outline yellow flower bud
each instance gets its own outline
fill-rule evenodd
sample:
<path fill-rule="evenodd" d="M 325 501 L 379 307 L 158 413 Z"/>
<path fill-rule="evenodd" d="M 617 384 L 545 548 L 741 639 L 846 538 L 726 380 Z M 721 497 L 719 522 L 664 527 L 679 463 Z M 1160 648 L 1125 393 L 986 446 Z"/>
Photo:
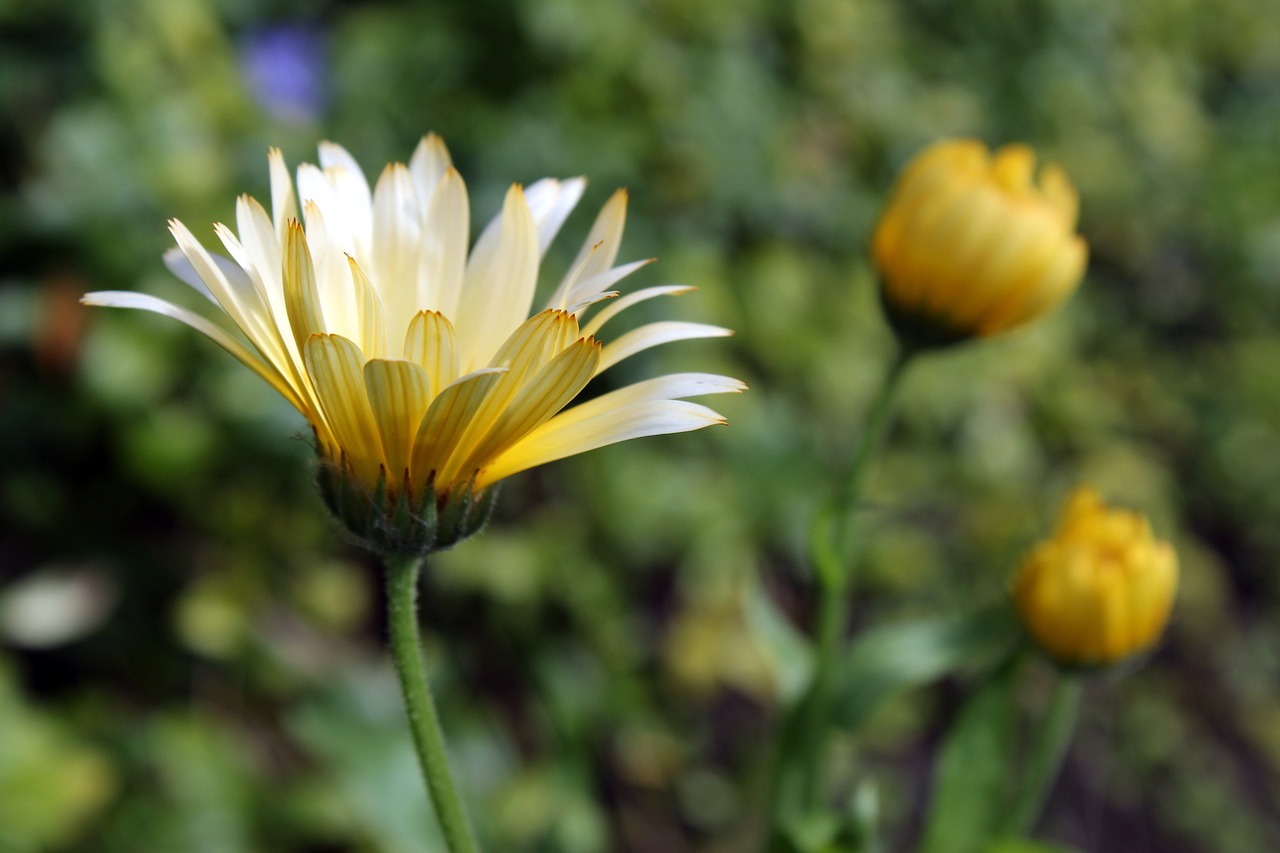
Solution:
<path fill-rule="evenodd" d="M 882 295 L 891 321 L 900 335 L 915 345 L 934 346 L 993 335 L 1033 320 L 1063 302 L 1077 287 L 1087 263 L 1087 245 L 1075 232 L 1079 197 L 1062 169 L 1049 163 L 1035 176 L 1035 154 L 1027 145 L 1009 145 L 992 154 L 983 143 L 972 140 L 947 140 L 924 150 L 902 173 L 873 235 L 873 255 L 882 278 Z"/>
<path fill-rule="evenodd" d="M 1108 664 L 1148 648 L 1156 642 L 1167 623 L 1176 591 L 1178 574 L 1177 556 L 1171 546 L 1154 538 L 1148 519 L 1137 512 L 1108 508 L 1093 490 L 1080 487 L 1068 499 L 1053 537 L 1036 545 L 1025 558 L 1016 575 L 1013 592 L 1016 604 L 1028 632 L 1045 651 L 1062 663 L 1075 665 Z"/>

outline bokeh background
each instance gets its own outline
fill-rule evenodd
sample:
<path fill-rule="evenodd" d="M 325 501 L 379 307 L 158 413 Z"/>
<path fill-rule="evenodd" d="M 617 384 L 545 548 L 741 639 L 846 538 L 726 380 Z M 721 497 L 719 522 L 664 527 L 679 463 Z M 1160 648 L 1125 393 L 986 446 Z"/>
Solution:
<path fill-rule="evenodd" d="M 1077 182 L 1092 268 L 1075 300 L 1035 328 L 925 360 L 906 378 L 899 418 L 868 487 L 870 540 L 854 620 L 858 627 L 965 609 L 1001 593 L 1022 549 L 1045 532 L 1065 491 L 1081 479 L 1148 514 L 1181 553 L 1184 578 L 1168 639 L 1144 668 L 1090 679 L 1081 727 L 1039 833 L 1096 853 L 1256 853 L 1280 848 L 1280 14 L 1265 0 L 978 0 L 745 0 L 466 0 L 362 3 L 225 0 L 0 0 L 0 851 L 418 852 L 431 827 L 385 655 L 377 564 L 342 541 L 316 497 L 303 421 L 250 372 L 187 328 L 151 315 L 80 308 L 86 289 L 136 289 L 187 301 L 160 262 L 172 216 L 208 239 L 241 191 L 267 198 L 266 146 L 281 145 L 290 163 L 314 159 L 318 139 L 342 141 L 374 174 L 432 129 L 443 135 L 468 183 L 478 223 L 496 212 L 508 182 L 585 173 L 592 184 L 547 261 L 547 281 L 557 278 L 613 188 L 632 189 L 624 258 L 660 257 L 632 286 L 677 282 L 701 288 L 657 310 L 735 327 L 733 341 L 679 343 L 630 362 L 611 383 L 667 369 L 715 370 L 747 379 L 751 393 L 714 401 L 731 427 L 615 446 L 510 480 L 489 531 L 433 563 L 422 602 L 434 679 L 475 820 L 493 851 L 749 851 L 760 830 L 768 745 L 797 676 L 786 626 L 808 626 L 812 587 L 801 554 L 805 521 L 851 443 L 893 344 L 879 313 L 865 247 L 895 172 L 916 150 L 944 135 L 1031 143 Z M 895 850 L 908 850 L 928 800 L 930 760 L 966 686 L 952 680 L 884 707 L 861 737 L 840 740 L 837 787 L 874 777 Z"/>

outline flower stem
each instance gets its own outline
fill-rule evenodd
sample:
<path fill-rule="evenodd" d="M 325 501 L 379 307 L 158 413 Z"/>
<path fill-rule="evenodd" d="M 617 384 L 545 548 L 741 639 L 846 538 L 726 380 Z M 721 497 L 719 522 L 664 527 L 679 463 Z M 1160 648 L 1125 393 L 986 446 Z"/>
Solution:
<path fill-rule="evenodd" d="M 1048 713 L 1038 733 L 1039 737 L 1027 771 L 1005 825 L 1006 833 L 1012 837 L 1024 836 L 1032 830 L 1042 811 L 1065 758 L 1078 720 L 1082 691 L 1080 680 L 1077 676 L 1059 673 Z"/>
<path fill-rule="evenodd" d="M 417 610 L 417 586 L 424 560 L 418 556 L 387 559 L 387 593 L 391 649 L 402 690 L 407 715 L 424 778 L 450 853 L 478 853 L 479 849 L 474 839 L 449 768 L 444 739 L 428 684 L 422 655 Z"/>
<path fill-rule="evenodd" d="M 810 552 L 818 582 L 815 665 L 811 686 L 784 727 L 773 782 L 773 821 L 769 840 L 770 849 L 779 850 L 782 812 L 812 809 L 820 794 L 823 750 L 828 732 L 839 653 L 847 622 L 848 594 L 855 578 L 856 556 L 850 553 L 854 511 L 872 458 L 888 426 L 893 400 L 903 375 L 917 350 L 902 347 L 888 369 L 868 415 L 867 423 L 848 468 L 833 497 L 816 515 L 810 531 Z"/>

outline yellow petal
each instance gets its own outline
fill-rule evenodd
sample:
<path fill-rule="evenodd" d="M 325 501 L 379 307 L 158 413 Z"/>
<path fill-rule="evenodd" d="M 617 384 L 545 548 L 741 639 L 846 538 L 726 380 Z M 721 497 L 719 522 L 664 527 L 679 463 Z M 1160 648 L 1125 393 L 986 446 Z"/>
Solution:
<path fill-rule="evenodd" d="M 302 348 L 304 362 L 315 388 L 326 420 L 347 462 L 358 477 L 371 489 L 376 483 L 384 460 L 377 426 L 371 408 L 363 372 L 364 355 L 352 341 L 337 335 L 317 334 L 307 339 Z"/>
<path fill-rule="evenodd" d="M 485 368 L 462 377 L 439 393 L 431 403 L 420 425 L 414 441 L 411 468 L 416 480 L 413 485 L 419 488 L 428 476 L 438 471 L 453 452 L 458 441 L 472 421 L 475 413 L 496 382 L 506 371 L 500 368 Z M 437 486 L 442 487 L 448 484 L 440 480 Z"/>
<path fill-rule="evenodd" d="M 529 383 L 522 387 L 509 404 L 496 419 L 486 435 L 464 459 L 450 459 L 445 468 L 444 475 L 448 481 L 468 476 L 484 467 L 486 463 L 558 412 L 576 396 L 593 376 L 601 347 L 594 339 L 582 338 L 566 349 L 548 363 Z"/>
<path fill-rule="evenodd" d="M 373 359 L 364 365 L 363 374 L 370 404 L 377 425 L 388 473 L 388 481 L 394 487 L 401 485 L 409 468 L 414 443 L 419 427 L 431 401 L 431 389 L 425 370 L 409 361 Z"/>

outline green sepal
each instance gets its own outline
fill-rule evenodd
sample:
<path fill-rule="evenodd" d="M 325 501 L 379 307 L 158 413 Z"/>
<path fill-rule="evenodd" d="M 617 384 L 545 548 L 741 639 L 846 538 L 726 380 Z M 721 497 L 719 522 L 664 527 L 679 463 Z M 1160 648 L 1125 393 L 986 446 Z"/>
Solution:
<path fill-rule="evenodd" d="M 386 557 L 424 555 L 447 549 L 480 531 L 491 516 L 497 497 L 496 485 L 476 492 L 473 480 L 442 494 L 436 492 L 433 475 L 416 495 L 407 479 L 393 491 L 389 486 L 386 472 L 382 471 L 374 488 L 370 490 L 343 466 L 323 459 L 318 468 L 319 487 L 326 504 L 356 543 Z"/>

